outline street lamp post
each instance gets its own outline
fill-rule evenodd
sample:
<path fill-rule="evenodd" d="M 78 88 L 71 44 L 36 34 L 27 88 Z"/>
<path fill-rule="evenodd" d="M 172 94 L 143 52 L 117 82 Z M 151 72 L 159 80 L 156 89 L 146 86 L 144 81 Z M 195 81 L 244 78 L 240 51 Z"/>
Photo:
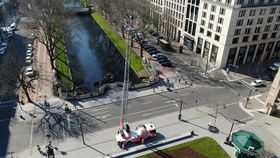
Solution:
<path fill-rule="evenodd" d="M 179 112 L 178 119 L 181 120 L 182 114 L 181 114 L 183 102 L 183 100 L 180 100 L 180 108 Z"/>
<path fill-rule="evenodd" d="M 226 138 L 226 141 L 223 143 L 227 144 L 230 144 L 230 136 L 232 132 L 234 124 L 234 121 L 231 126 L 231 128 L 229 134 Z"/>
<path fill-rule="evenodd" d="M 251 93 L 253 89 L 251 88 L 250 87 L 250 91 L 247 98 L 246 97 L 246 101 L 245 108 L 247 108 L 247 105 L 251 95 Z"/>

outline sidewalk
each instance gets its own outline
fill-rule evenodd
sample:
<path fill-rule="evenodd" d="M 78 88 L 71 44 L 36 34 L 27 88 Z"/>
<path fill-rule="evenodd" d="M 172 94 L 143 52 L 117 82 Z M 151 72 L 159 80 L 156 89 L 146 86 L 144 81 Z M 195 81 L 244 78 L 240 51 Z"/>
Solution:
<path fill-rule="evenodd" d="M 163 116 L 159 116 L 152 119 L 153 120 L 149 119 L 138 122 L 131 123 L 131 127 L 134 127 L 138 124 L 149 122 L 153 121 L 152 122 L 156 125 L 158 134 L 158 140 L 152 143 L 158 143 L 169 140 L 177 136 L 177 137 L 183 135 L 187 132 L 193 130 L 198 136 L 186 139 L 185 141 L 189 141 L 201 137 L 208 136 L 213 138 L 226 150 L 229 155 L 234 156 L 234 148 L 223 143 L 227 136 L 231 126 L 231 122 L 220 116 L 218 116 L 216 126 L 220 129 L 220 133 L 216 134 L 209 132 L 207 128 L 209 121 L 213 122 L 214 118 L 208 114 L 212 114 L 215 112 L 207 107 L 200 107 L 196 112 L 195 108 L 182 111 L 182 121 L 177 120 L 178 113 L 176 112 L 168 114 Z M 67 157 L 81 157 L 85 158 L 98 157 L 113 157 L 114 155 L 131 151 L 133 152 L 142 147 L 138 145 L 128 149 L 128 151 L 123 151 L 118 147 L 114 138 L 118 127 L 106 129 L 89 134 L 85 134 L 85 141 L 86 145 L 83 144 L 81 137 L 77 138 L 71 138 L 59 143 L 52 145 L 58 147 L 59 151 L 55 153 L 57 158 L 66 157 L 60 153 L 67 153 Z M 22 157 L 27 158 L 36 157 L 40 157 L 39 153 L 34 146 L 31 150 L 33 151 L 30 153 L 30 149 L 15 154 L 16 157 Z M 131 155 L 133 156 L 128 157 L 135 157 L 135 155 Z M 235 129 L 239 129 L 236 126 Z M 175 143 L 171 145 L 178 144 Z"/>
<path fill-rule="evenodd" d="M 265 101 L 266 95 L 260 96 L 258 95 L 250 97 L 246 107 L 246 102 L 245 100 L 241 100 L 240 104 L 243 108 L 245 110 L 249 113 L 254 117 L 254 120 L 247 122 L 247 125 L 242 126 L 242 129 L 250 131 L 252 131 L 259 137 L 264 141 L 265 146 L 265 150 L 270 153 L 272 153 L 276 156 L 280 157 L 280 150 L 279 152 L 280 144 L 280 134 L 279 132 L 280 128 L 279 123 L 280 125 L 280 120 L 278 117 L 270 116 L 266 114 L 267 108 L 264 103 Z"/>

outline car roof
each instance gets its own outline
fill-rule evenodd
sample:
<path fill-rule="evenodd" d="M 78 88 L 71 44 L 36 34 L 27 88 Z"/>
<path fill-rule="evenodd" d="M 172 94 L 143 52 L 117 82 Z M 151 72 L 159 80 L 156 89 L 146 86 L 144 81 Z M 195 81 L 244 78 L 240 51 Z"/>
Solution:
<path fill-rule="evenodd" d="M 27 69 L 27 71 L 32 70 L 32 67 L 27 67 L 26 71 Z"/>
<path fill-rule="evenodd" d="M 256 82 L 262 82 L 262 80 L 258 79 L 256 80 L 254 81 Z"/>

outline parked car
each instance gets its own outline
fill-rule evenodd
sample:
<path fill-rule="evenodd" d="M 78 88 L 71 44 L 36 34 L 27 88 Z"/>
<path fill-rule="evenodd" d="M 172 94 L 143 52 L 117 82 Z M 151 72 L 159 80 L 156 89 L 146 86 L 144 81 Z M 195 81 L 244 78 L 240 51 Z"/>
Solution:
<path fill-rule="evenodd" d="M 30 77 L 34 75 L 34 72 L 32 67 L 27 67 L 26 70 L 26 74 L 25 72 L 26 76 L 29 76 Z"/>
<path fill-rule="evenodd" d="M 263 81 L 258 79 L 259 80 L 256 80 L 250 83 L 252 84 L 249 84 L 253 87 L 257 87 L 263 85 Z"/>
<path fill-rule="evenodd" d="M 158 50 L 151 50 L 147 52 L 151 55 L 154 55 L 160 53 L 160 51 Z"/>
<path fill-rule="evenodd" d="M 33 56 L 32 50 L 28 49 L 26 53 L 26 56 Z"/>
<path fill-rule="evenodd" d="M 13 37 L 14 33 L 12 30 L 9 30 L 8 32 L 7 30 L 6 37 L 9 41 L 12 37 Z"/>
<path fill-rule="evenodd" d="M 146 50 L 147 49 L 152 47 L 154 47 L 148 44 L 144 44 L 143 48 Z"/>
<path fill-rule="evenodd" d="M 280 66 L 280 62 L 277 62 L 273 63 L 270 67 L 269 65 L 269 69 L 273 71 L 277 71 L 278 70 Z"/>
<path fill-rule="evenodd" d="M 170 62 L 164 62 L 160 64 L 163 66 L 166 67 L 172 67 L 172 63 Z"/>
<path fill-rule="evenodd" d="M 0 48 L 0 55 L 4 54 L 6 50 L 7 46 L 7 41 L 6 43 L 5 41 L 1 43 Z"/>
<path fill-rule="evenodd" d="M 165 59 L 162 59 L 158 60 L 158 64 L 159 62 L 160 64 L 166 62 L 172 62 L 170 60 L 163 58 Z"/>
<path fill-rule="evenodd" d="M 16 31 L 17 27 L 17 24 L 15 22 L 11 24 L 10 27 L 11 30 Z"/>
<path fill-rule="evenodd" d="M 30 58 L 31 59 L 26 59 L 26 61 L 25 61 L 27 65 L 28 65 L 32 63 L 32 59 Z"/>
<path fill-rule="evenodd" d="M 157 50 L 153 45 L 152 47 L 145 49 L 146 51 Z"/>
<path fill-rule="evenodd" d="M 28 44 L 27 47 L 28 50 L 33 50 L 33 45 L 32 44 Z"/>

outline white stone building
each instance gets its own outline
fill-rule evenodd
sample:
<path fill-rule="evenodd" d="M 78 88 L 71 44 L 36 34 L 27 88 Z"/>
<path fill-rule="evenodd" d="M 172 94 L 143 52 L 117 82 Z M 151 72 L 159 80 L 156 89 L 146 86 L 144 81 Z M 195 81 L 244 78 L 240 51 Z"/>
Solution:
<path fill-rule="evenodd" d="M 160 0 L 158 1 L 163 1 L 163 10 L 168 7 L 164 4 L 171 4 L 173 10 L 171 16 L 176 16 L 177 12 L 183 16 L 179 21 L 184 23 L 179 25 L 172 23 L 175 33 L 173 33 L 173 39 L 179 41 L 198 54 L 212 62 L 217 67 L 222 68 L 231 65 L 241 65 L 246 63 L 259 62 L 263 60 L 280 57 L 280 0 Z M 152 0 L 152 5 L 161 5 L 156 3 L 157 0 Z M 178 6 L 182 6 L 183 10 L 177 10 Z"/>

